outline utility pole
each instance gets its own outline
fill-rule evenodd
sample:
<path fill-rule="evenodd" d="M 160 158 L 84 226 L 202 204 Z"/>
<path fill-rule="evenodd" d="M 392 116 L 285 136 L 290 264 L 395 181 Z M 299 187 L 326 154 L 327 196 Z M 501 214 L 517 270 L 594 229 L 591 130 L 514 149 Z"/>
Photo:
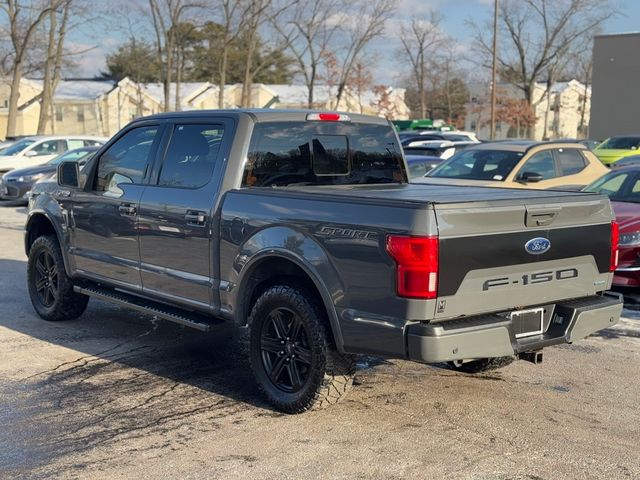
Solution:
<path fill-rule="evenodd" d="M 498 12 L 498 0 L 494 0 L 494 12 L 493 35 L 492 62 L 491 96 L 491 109 L 490 132 L 490 139 L 495 140 L 496 107 L 496 74 L 497 52 L 497 34 Z"/>

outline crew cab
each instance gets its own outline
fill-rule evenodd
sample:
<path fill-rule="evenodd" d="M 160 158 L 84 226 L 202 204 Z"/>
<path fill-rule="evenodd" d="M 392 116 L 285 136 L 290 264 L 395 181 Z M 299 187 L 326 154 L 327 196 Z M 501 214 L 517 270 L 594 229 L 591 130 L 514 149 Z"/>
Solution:
<path fill-rule="evenodd" d="M 56 188 L 31 198 L 25 232 L 29 295 L 38 315 L 53 322 L 81 316 L 91 296 L 201 330 L 210 330 L 223 321 L 249 328 L 249 358 L 258 384 L 275 407 L 292 413 L 336 403 L 350 387 L 355 369 L 354 355 L 363 353 L 423 362 L 451 362 L 452 368 L 470 372 L 497 367 L 517 357 L 539 362 L 542 348 L 578 340 L 618 322 L 622 306 L 620 295 L 608 292 L 617 260 L 617 228 L 608 198 L 600 194 L 408 183 L 406 167 L 397 135 L 386 119 L 333 112 L 258 110 L 171 112 L 135 120 L 104 145 L 80 172 L 76 162 L 59 164 Z"/>

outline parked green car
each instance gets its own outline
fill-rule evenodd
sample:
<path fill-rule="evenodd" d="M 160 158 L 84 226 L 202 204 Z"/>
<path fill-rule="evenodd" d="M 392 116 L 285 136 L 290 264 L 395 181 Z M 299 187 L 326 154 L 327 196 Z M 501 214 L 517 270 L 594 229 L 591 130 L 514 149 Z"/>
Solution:
<path fill-rule="evenodd" d="M 640 154 L 640 135 L 623 135 L 609 138 L 596 147 L 593 151 L 605 165 L 610 166 L 614 163 L 622 158 Z"/>

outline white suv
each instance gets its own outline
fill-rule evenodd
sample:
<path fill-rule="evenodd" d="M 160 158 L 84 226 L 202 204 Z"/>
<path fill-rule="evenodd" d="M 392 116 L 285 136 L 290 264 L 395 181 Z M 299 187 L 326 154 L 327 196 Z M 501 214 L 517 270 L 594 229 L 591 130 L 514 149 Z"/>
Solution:
<path fill-rule="evenodd" d="M 2 151 L 0 155 L 0 174 L 18 168 L 22 168 L 40 165 L 69 150 L 86 146 L 99 146 L 105 143 L 108 139 L 99 137 L 76 135 L 78 136 L 34 136 L 21 139 L 17 141 Z"/>

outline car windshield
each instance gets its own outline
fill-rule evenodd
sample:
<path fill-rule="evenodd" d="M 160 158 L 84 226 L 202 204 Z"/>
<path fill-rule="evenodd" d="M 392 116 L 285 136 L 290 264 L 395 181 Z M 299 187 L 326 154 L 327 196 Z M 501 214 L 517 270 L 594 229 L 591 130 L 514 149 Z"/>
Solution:
<path fill-rule="evenodd" d="M 9 156 L 14 156 L 21 152 L 31 145 L 36 141 L 32 139 L 23 139 L 11 145 L 2 151 L 2 155 Z"/>
<path fill-rule="evenodd" d="M 94 151 L 96 149 L 90 149 L 80 148 L 82 149 L 77 149 L 66 152 L 54 158 L 47 163 L 50 165 L 57 165 L 62 162 L 67 161 L 78 161 Z"/>
<path fill-rule="evenodd" d="M 624 136 L 626 137 L 613 137 L 608 139 L 599 146 L 598 149 L 615 149 L 634 150 L 640 148 L 640 137 L 634 136 L 633 137 L 629 136 L 630 137 Z"/>
<path fill-rule="evenodd" d="M 608 173 L 585 188 L 584 191 L 589 192 L 605 194 L 613 201 L 635 203 L 640 203 L 640 169 L 633 169 L 624 171 Z"/>
<path fill-rule="evenodd" d="M 506 150 L 483 150 L 466 150 L 455 155 L 445 162 L 427 174 L 430 177 L 453 178 L 477 180 L 489 180 L 504 181 L 521 159 L 524 153 Z"/>

